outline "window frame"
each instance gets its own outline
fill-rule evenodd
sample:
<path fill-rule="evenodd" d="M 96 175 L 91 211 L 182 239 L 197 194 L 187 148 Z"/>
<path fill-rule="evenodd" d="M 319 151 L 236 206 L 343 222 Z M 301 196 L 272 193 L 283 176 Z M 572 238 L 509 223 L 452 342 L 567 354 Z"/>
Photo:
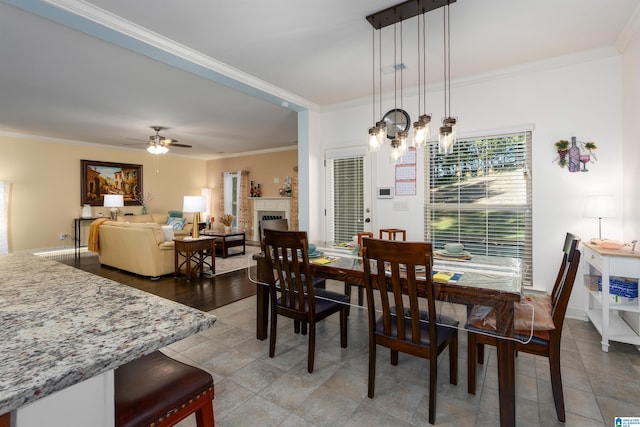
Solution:
<path fill-rule="evenodd" d="M 438 248 L 445 243 L 461 241 L 471 254 L 509 256 L 521 259 L 523 268 L 523 287 L 532 286 L 532 215 L 533 211 L 531 169 L 532 129 L 515 131 L 491 132 L 478 136 L 459 137 L 454 146 L 454 154 L 446 155 L 438 154 L 438 142 L 432 140 L 424 150 L 425 178 L 424 228 L 425 240 L 433 242 Z M 491 196 L 494 192 L 488 190 L 497 183 L 502 185 L 502 200 Z M 442 190 L 448 188 L 449 196 L 435 195 L 438 189 Z M 484 243 L 475 242 L 470 236 L 483 236 Z M 438 178 L 433 177 L 432 164 L 439 169 Z M 478 167 L 476 176 L 470 174 L 472 164 Z M 447 212 L 450 226 L 442 229 Z M 479 155 L 475 158 L 469 154 L 475 151 Z M 464 187 L 479 188 L 478 190 L 465 190 Z M 484 214 L 484 225 L 480 222 Z"/>

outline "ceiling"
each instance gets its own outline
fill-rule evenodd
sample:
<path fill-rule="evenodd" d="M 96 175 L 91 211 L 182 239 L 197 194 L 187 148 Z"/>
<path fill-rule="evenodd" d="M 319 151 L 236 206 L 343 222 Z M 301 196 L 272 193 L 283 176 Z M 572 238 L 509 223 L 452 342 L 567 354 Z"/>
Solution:
<path fill-rule="evenodd" d="M 365 16 L 396 4 L 394 0 L 292 0 L 252 1 L 245 0 L 131 1 L 99 0 L 0 0 L 0 133 L 31 135 L 142 150 L 145 144 L 135 145 L 134 139 L 147 140 L 155 125 L 168 127 L 162 134 L 194 148 L 173 148 L 170 153 L 206 158 L 287 147 L 297 144 L 297 111 L 308 109 L 320 111 L 348 101 L 372 98 L 372 29 Z M 639 0 L 546 0 L 528 1 L 496 0 L 459 0 L 451 6 L 451 78 L 455 82 L 566 56 L 620 50 L 639 24 Z M 427 31 L 427 83 L 434 86 L 442 84 L 443 9 L 425 15 Z M 416 81 L 416 18 L 403 22 L 404 84 L 410 91 Z M 393 56 L 393 26 L 382 30 L 382 68 L 401 62 Z M 393 89 L 393 74 L 383 75 L 384 93 Z"/>

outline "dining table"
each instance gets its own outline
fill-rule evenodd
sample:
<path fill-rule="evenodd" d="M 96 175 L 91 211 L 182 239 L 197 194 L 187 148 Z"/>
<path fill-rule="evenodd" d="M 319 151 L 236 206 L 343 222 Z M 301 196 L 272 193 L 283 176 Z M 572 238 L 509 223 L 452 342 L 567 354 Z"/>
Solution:
<path fill-rule="evenodd" d="M 520 301 L 522 294 L 522 267 L 519 259 L 515 258 L 477 255 L 461 258 L 439 256 L 437 251 L 434 251 L 433 271 L 456 273 L 453 280 L 444 283 L 434 282 L 436 298 L 441 301 L 466 306 L 468 310 L 461 310 L 468 313 L 473 305 L 480 305 L 494 308 L 496 313 L 496 328 L 495 335 L 499 338 L 496 345 L 499 389 L 500 426 L 515 426 L 515 380 L 514 303 Z M 314 242 L 321 256 L 310 260 L 311 273 L 315 277 L 329 279 L 364 287 L 365 281 L 362 259 L 352 245 L 343 243 Z M 268 269 L 264 254 L 259 253 L 253 256 L 256 260 L 257 306 L 256 336 L 260 341 L 267 338 L 269 295 L 268 284 L 274 273 Z M 426 280 L 422 289 L 418 289 L 420 296 L 426 296 Z"/>

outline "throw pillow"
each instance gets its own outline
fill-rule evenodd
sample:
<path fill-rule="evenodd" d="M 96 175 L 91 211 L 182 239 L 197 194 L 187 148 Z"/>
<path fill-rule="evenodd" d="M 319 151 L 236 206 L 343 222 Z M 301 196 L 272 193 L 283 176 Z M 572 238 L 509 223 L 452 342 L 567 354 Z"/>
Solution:
<path fill-rule="evenodd" d="M 183 215 L 182 211 L 172 210 L 168 211 L 168 217 L 173 217 L 182 218 L 183 216 Z"/>
<path fill-rule="evenodd" d="M 174 230 L 182 230 L 184 227 L 184 223 L 185 225 L 186 218 L 169 217 L 167 221 L 167 226 L 171 226 Z"/>
<path fill-rule="evenodd" d="M 167 241 L 171 241 L 175 238 L 174 229 L 171 225 L 165 225 L 161 227 L 163 232 L 164 240 Z"/>

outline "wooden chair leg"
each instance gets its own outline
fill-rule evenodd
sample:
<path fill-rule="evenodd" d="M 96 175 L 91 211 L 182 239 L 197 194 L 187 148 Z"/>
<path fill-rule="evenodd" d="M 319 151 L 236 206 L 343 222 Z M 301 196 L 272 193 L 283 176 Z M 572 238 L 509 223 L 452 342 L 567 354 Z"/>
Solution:
<path fill-rule="evenodd" d="M 467 359 L 468 365 L 468 393 L 474 395 L 476 391 L 476 360 L 479 346 L 477 343 L 477 339 L 476 334 L 471 332 L 467 332 L 467 337 L 468 355 Z"/>
<path fill-rule="evenodd" d="M 340 328 L 341 344 L 341 348 L 347 348 L 347 342 L 348 320 L 348 306 L 340 310 Z"/>
<path fill-rule="evenodd" d="M 368 397 L 372 399 L 374 398 L 375 384 L 376 359 L 376 345 L 372 338 L 370 338 L 369 349 L 369 363 L 368 386 Z"/>
<path fill-rule="evenodd" d="M 397 366 L 398 364 L 398 351 L 392 350 L 390 350 L 390 359 L 391 363 L 393 366 Z"/>
<path fill-rule="evenodd" d="M 311 373 L 313 372 L 314 364 L 315 344 L 316 332 L 315 323 L 311 322 L 309 325 L 309 329 L 308 358 L 308 372 Z M 302 323 L 305 324 L 307 323 Z"/>
<path fill-rule="evenodd" d="M 477 363 L 481 364 L 482 366 L 484 363 L 484 344 L 477 344 Z"/>
<path fill-rule="evenodd" d="M 450 378 L 450 384 L 457 385 L 458 379 L 458 370 L 457 366 L 458 352 L 458 333 L 459 332 L 455 331 L 455 336 L 452 341 L 449 345 L 449 356 Z"/>
<path fill-rule="evenodd" d="M 196 422 L 196 427 L 212 426 L 216 425 L 215 424 L 214 419 L 214 415 L 212 401 L 209 402 L 202 406 L 199 410 L 195 412 Z"/>
<path fill-rule="evenodd" d="M 358 288 L 358 304 L 359 306 L 363 306 L 364 304 L 364 288 L 360 286 Z"/>
<path fill-rule="evenodd" d="M 273 358 L 275 354 L 276 335 L 277 325 L 277 314 L 275 310 L 271 310 L 270 329 L 270 333 L 269 354 L 269 358 Z"/>
<path fill-rule="evenodd" d="M 550 351 L 549 360 L 551 384 L 558 420 L 565 423 L 565 411 L 562 384 L 559 349 L 556 351 Z"/>
<path fill-rule="evenodd" d="M 429 424 L 435 424 L 436 406 L 437 380 L 437 357 L 429 359 L 430 364 L 429 383 L 430 381 L 429 390 Z"/>
<path fill-rule="evenodd" d="M 349 298 L 349 303 L 347 306 L 347 316 L 349 316 L 350 312 L 350 304 L 352 287 L 350 283 L 346 282 L 344 284 L 344 294 L 348 296 Z"/>

